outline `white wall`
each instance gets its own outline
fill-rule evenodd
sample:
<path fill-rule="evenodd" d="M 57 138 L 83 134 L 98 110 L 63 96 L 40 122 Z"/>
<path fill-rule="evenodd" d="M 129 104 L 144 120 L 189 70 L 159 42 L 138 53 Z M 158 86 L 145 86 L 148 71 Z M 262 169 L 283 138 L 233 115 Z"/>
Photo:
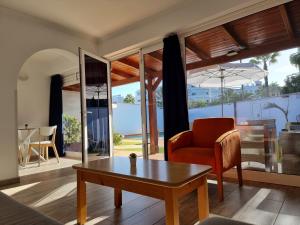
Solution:
<path fill-rule="evenodd" d="M 97 52 L 97 46 L 95 40 L 85 36 L 70 32 L 53 24 L 47 23 L 35 18 L 10 10 L 6 8 L 0 7 L 0 28 L 1 32 L 0 39 L 0 50 L 0 106 L 1 104 L 0 117 L 0 180 L 10 179 L 18 176 L 17 149 L 17 97 L 16 93 L 17 87 L 17 78 L 21 67 L 26 60 L 32 55 L 40 50 L 56 48 L 66 50 L 77 54 L 77 50 L 79 46 L 88 51 L 95 53 Z"/>
<path fill-rule="evenodd" d="M 142 133 L 141 116 L 141 105 L 139 104 L 135 104 L 117 103 L 119 104 L 114 104 L 113 111 L 113 131 L 119 133 L 123 135 L 137 134 L 141 134 Z M 157 122 L 158 130 L 163 133 L 163 111 L 162 109 L 157 107 Z"/>
<path fill-rule="evenodd" d="M 29 127 L 33 127 L 48 126 L 49 120 L 49 110 L 50 88 L 50 77 L 42 76 L 35 76 L 29 75 L 29 79 L 25 81 L 18 81 L 17 90 L 18 114 L 18 128 L 24 128 L 25 124 L 29 124 Z"/>
<path fill-rule="evenodd" d="M 116 132 L 124 135 L 131 134 L 140 134 L 142 133 L 141 120 L 141 106 L 138 104 L 133 104 L 119 103 L 114 105 L 116 106 L 114 108 L 113 106 L 112 120 L 113 128 L 113 132 Z"/>
<path fill-rule="evenodd" d="M 276 121 L 277 136 L 281 130 L 285 128 L 287 122 L 284 115 L 279 109 L 273 108 L 267 109 L 266 107 L 268 103 L 274 103 L 285 110 L 289 109 L 288 110 L 288 122 L 297 122 L 296 118 L 300 113 L 300 93 L 295 93 L 287 96 L 273 97 L 244 101 L 237 102 L 236 108 L 237 116 L 237 123 L 245 122 L 248 120 L 254 120 L 275 119 Z M 189 109 L 189 121 L 191 122 L 195 119 L 199 118 L 216 117 L 221 117 L 221 105 L 217 105 L 213 106 L 209 106 L 201 108 Z M 234 103 L 224 104 L 224 117 L 234 117 Z"/>
<path fill-rule="evenodd" d="M 51 76 L 55 74 L 60 74 L 74 70 L 78 71 L 78 56 L 68 51 L 57 49 L 46 49 L 48 50 L 43 50 L 36 53 L 26 60 L 21 69 L 19 74 L 17 87 L 18 115 L 18 127 L 24 127 L 25 123 L 32 127 L 48 126 L 49 116 L 50 90 Z"/>
<path fill-rule="evenodd" d="M 242 101 L 236 103 L 237 123 L 245 122 L 248 120 L 254 120 L 275 119 L 276 121 L 277 136 L 281 130 L 285 128 L 286 122 L 284 115 L 281 111 L 275 108 L 267 109 L 265 108 L 268 103 L 274 103 L 281 107 L 285 110 L 288 109 L 288 122 L 297 122 L 297 118 L 300 114 L 300 93 L 295 93 L 287 96 L 263 98 L 254 100 Z M 133 134 L 141 134 L 141 106 L 137 104 L 132 104 L 118 103 L 116 108 L 113 109 L 113 125 L 114 131 L 124 135 Z M 196 118 L 222 117 L 221 109 L 221 105 L 216 105 L 199 108 L 189 109 L 189 119 L 190 125 Z M 234 117 L 234 103 L 224 104 L 224 117 Z M 157 123 L 159 132 L 163 132 L 163 111 L 161 108 L 157 108 Z"/>

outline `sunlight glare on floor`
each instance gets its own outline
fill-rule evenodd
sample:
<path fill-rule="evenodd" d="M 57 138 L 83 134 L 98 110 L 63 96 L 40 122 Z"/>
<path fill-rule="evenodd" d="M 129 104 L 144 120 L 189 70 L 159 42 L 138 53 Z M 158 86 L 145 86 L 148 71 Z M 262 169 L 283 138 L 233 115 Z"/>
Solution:
<path fill-rule="evenodd" d="M 261 188 L 252 198 L 248 200 L 246 204 L 237 212 L 235 214 L 232 218 L 238 220 L 242 220 L 246 222 L 253 223 L 253 219 L 259 219 L 258 216 L 262 216 L 262 213 L 265 219 L 267 217 L 270 218 L 272 217 L 274 213 L 269 212 L 259 209 L 259 205 L 266 199 L 269 194 L 270 194 L 271 190 L 266 188 Z"/>
<path fill-rule="evenodd" d="M 1 192 L 7 195 L 11 196 L 23 191 L 31 188 L 39 184 L 40 184 L 40 182 L 36 182 L 34 183 L 28 184 L 16 187 L 9 188 L 4 190 L 1 190 Z"/>
<path fill-rule="evenodd" d="M 76 187 L 77 183 L 75 182 L 69 182 L 69 183 L 62 185 L 40 199 L 32 204 L 30 205 L 33 207 L 39 207 L 45 205 L 49 203 L 57 200 L 64 197 L 69 196 L 76 190 Z"/>
<path fill-rule="evenodd" d="M 86 221 L 85 225 L 94 225 L 99 223 L 109 218 L 109 216 L 100 216 L 98 217 L 97 217 L 93 219 L 89 220 L 89 218 L 87 218 L 87 223 Z M 66 225 L 72 225 L 77 224 L 77 220 L 73 220 L 71 221 L 64 224 Z"/>

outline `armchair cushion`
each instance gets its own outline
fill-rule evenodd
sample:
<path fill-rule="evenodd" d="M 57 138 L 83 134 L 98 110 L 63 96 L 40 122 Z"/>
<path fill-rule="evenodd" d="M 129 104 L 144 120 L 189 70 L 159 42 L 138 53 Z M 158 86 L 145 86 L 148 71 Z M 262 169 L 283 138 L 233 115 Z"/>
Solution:
<path fill-rule="evenodd" d="M 215 142 L 220 136 L 228 131 L 233 130 L 235 126 L 234 123 L 234 119 L 232 118 L 208 118 L 204 119 L 198 119 L 194 121 L 193 126 L 192 132 L 193 134 L 193 145 L 195 146 L 211 148 L 214 146 Z"/>
<path fill-rule="evenodd" d="M 212 165 L 214 171 L 215 167 L 215 159 L 214 150 L 213 148 L 209 148 L 189 147 L 184 147 L 182 148 L 176 149 L 176 151 L 170 154 L 169 155 L 169 160 L 171 161 L 198 164 Z"/>
<path fill-rule="evenodd" d="M 239 164 L 241 161 L 240 140 L 240 135 L 238 130 L 232 130 L 225 133 L 218 138 L 215 143 L 215 154 L 216 160 L 217 162 L 222 160 L 220 167 L 222 167 L 220 169 L 224 171 L 231 168 L 232 167 Z"/>
<path fill-rule="evenodd" d="M 192 131 L 186 131 L 179 133 L 168 140 L 168 151 L 170 152 L 174 151 L 179 148 L 190 146 L 192 145 Z"/>

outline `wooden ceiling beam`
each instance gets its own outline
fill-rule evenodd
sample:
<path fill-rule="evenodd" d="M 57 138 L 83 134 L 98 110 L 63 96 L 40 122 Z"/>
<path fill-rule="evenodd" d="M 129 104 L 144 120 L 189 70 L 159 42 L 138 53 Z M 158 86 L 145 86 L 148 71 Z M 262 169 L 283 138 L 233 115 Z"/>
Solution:
<path fill-rule="evenodd" d="M 190 63 L 186 65 L 187 71 L 195 69 L 212 65 L 220 64 L 238 60 L 257 56 L 267 54 L 271 52 L 279 51 L 300 46 L 300 38 L 296 39 L 294 39 L 288 42 L 281 43 L 277 43 L 266 45 L 258 46 L 254 48 L 241 50 L 237 55 L 231 56 L 227 56 L 225 55 L 209 59 L 209 60 L 202 61 Z"/>
<path fill-rule="evenodd" d="M 111 79 L 112 81 L 119 80 L 119 79 L 112 76 L 111 75 Z"/>
<path fill-rule="evenodd" d="M 285 5 L 280 5 L 279 8 L 281 17 L 284 24 L 286 30 L 289 37 L 289 39 L 294 39 L 295 37 L 291 23 L 286 9 Z"/>
<path fill-rule="evenodd" d="M 114 69 L 111 70 L 111 74 L 112 73 L 125 78 L 131 78 L 136 76 L 132 74 L 130 74 L 119 69 L 112 68 Z"/>
<path fill-rule="evenodd" d="M 231 40 L 238 48 L 243 49 L 248 48 L 247 44 L 241 41 L 241 39 L 239 37 L 228 25 L 225 24 L 220 26 L 219 25 L 220 29 L 222 29 Z"/>
<path fill-rule="evenodd" d="M 112 87 L 119 86 L 131 83 L 140 81 L 140 77 L 137 76 L 135 77 L 130 78 L 117 81 L 112 81 L 112 84 L 111 82 Z"/>
<path fill-rule="evenodd" d="M 199 47 L 192 43 L 191 42 L 189 39 L 186 39 L 186 44 L 185 42 L 186 48 L 187 48 L 194 53 L 201 59 L 204 60 L 210 59 L 210 56 L 208 55 L 199 48 Z"/>
<path fill-rule="evenodd" d="M 80 83 L 76 83 L 78 84 L 75 84 L 63 87 L 63 90 L 68 91 L 72 91 L 79 92 L 80 90 Z"/>
<path fill-rule="evenodd" d="M 149 75 L 153 78 L 157 77 L 161 77 L 162 75 L 162 71 L 155 71 L 148 68 L 145 68 L 147 74 Z"/>
<path fill-rule="evenodd" d="M 156 52 L 147 53 L 148 55 L 160 62 L 162 62 L 163 58 L 162 54 L 158 51 L 154 51 Z"/>
<path fill-rule="evenodd" d="M 131 67 L 135 69 L 139 70 L 139 63 L 136 62 L 127 58 L 121 58 L 123 59 L 119 59 L 118 61 Z"/>
<path fill-rule="evenodd" d="M 111 81 L 117 81 L 127 79 L 128 79 L 130 78 L 126 78 L 120 75 L 115 73 L 111 73 Z"/>
<path fill-rule="evenodd" d="M 153 84 L 153 90 L 156 90 L 160 83 L 161 83 L 162 79 L 162 77 L 158 77 L 154 83 Z"/>
<path fill-rule="evenodd" d="M 123 58 L 119 60 L 118 61 L 120 62 L 138 70 L 139 70 L 139 64 L 134 61 L 127 58 Z M 162 72 L 163 71 L 156 71 L 147 67 L 145 69 L 146 73 L 150 74 L 152 76 L 161 76 Z"/>

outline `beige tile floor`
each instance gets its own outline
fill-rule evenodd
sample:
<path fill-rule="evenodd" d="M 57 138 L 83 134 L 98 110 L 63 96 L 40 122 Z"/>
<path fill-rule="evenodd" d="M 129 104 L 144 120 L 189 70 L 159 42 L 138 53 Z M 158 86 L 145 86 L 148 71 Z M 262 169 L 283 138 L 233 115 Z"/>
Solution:
<path fill-rule="evenodd" d="M 60 157 L 60 163 L 57 163 L 57 162 L 56 158 L 51 158 L 47 161 L 45 162 L 41 162 L 40 167 L 37 162 L 31 162 L 27 164 L 26 165 L 25 167 L 19 166 L 19 176 L 24 176 L 32 174 L 35 174 L 48 171 L 56 170 L 64 168 L 70 167 L 75 164 L 77 164 L 81 162 L 81 160 L 76 159 L 72 159 L 64 157 Z"/>

